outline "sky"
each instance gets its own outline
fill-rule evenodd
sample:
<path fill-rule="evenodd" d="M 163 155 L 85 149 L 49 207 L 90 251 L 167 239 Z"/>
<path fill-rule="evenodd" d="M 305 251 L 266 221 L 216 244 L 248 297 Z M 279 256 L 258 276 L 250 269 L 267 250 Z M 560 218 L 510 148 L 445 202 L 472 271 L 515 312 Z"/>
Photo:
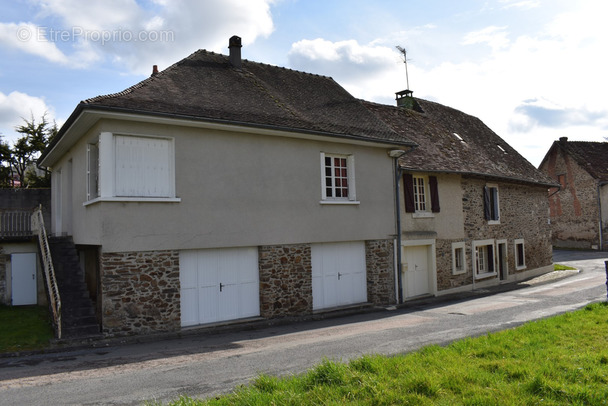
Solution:
<path fill-rule="evenodd" d="M 10 145 L 18 136 L 14 127 L 44 116 L 62 126 L 81 100 L 120 91 L 150 76 L 154 64 L 161 70 L 201 49 L 227 54 L 229 36 L 238 35 L 243 40 L 242 56 L 246 59 L 331 77 L 355 97 L 385 104 L 395 104 L 395 92 L 406 89 L 408 80 L 415 97 L 438 102 L 479 118 L 534 165 L 538 166 L 554 140 L 564 137 L 578 141 L 608 141 L 607 69 L 608 65 L 608 3 L 604 0 L 374 0 L 0 0 L 0 133 Z M 395 46 L 406 49 L 408 79 L 402 55 Z"/>

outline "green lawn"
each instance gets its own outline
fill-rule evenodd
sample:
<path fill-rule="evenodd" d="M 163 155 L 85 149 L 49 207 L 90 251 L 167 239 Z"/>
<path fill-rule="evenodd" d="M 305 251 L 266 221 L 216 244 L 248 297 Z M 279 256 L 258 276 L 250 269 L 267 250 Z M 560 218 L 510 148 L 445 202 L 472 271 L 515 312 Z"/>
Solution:
<path fill-rule="evenodd" d="M 49 313 L 47 307 L 37 306 L 8 306 L 0 305 L 0 352 L 10 352 L 39 349 L 47 347 L 50 339 L 54 337 L 53 329 L 51 323 Z"/>
<path fill-rule="evenodd" d="M 575 270 L 578 268 L 575 268 L 568 266 L 560 264 L 554 264 L 554 269 L 555 271 L 564 270 Z"/>
<path fill-rule="evenodd" d="M 446 347 L 430 346 L 412 354 L 390 357 L 374 355 L 365 356 L 347 364 L 332 360 L 326 360 L 305 374 L 284 378 L 261 375 L 251 385 L 239 387 L 233 394 L 204 401 L 183 397 L 169 404 L 174 406 L 197 405 L 335 405 L 343 404 L 370 405 L 608 405 L 608 303 L 592 304 L 580 311 L 526 324 L 520 327 L 476 338 L 458 341 Z"/>

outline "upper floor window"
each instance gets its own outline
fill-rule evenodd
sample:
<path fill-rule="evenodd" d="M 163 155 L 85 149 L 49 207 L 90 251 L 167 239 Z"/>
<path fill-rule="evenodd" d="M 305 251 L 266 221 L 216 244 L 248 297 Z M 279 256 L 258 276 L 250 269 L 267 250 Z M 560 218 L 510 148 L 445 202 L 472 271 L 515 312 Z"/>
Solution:
<path fill-rule="evenodd" d="M 355 182 L 354 155 L 342 155 L 321 153 L 322 193 L 322 203 L 356 203 Z"/>
<path fill-rule="evenodd" d="M 500 224 L 500 215 L 499 196 L 498 185 L 486 185 L 484 188 L 484 215 L 489 224 Z"/>
<path fill-rule="evenodd" d="M 410 174 L 403 174 L 404 184 L 405 210 L 408 213 L 412 213 L 422 216 L 426 214 L 436 213 L 440 211 L 437 178 L 436 176 L 430 176 Z"/>
<path fill-rule="evenodd" d="M 121 135 L 104 132 L 100 134 L 99 139 L 87 146 L 87 198 L 89 202 L 100 200 L 135 200 L 158 201 L 180 201 L 175 196 L 174 152 L 173 139 L 165 137 Z"/>

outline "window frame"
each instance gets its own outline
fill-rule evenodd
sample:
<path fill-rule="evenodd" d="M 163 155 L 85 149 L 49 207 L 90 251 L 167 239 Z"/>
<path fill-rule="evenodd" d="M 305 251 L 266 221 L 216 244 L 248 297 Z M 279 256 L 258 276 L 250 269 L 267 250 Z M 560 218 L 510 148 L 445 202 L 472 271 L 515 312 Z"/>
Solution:
<path fill-rule="evenodd" d="M 486 184 L 484 187 L 484 216 L 487 221 L 489 225 L 493 225 L 500 224 L 500 195 L 499 188 L 497 184 Z M 494 188 L 495 194 L 491 192 Z"/>
<path fill-rule="evenodd" d="M 467 271 L 466 252 L 465 242 L 456 242 L 452 244 L 452 274 L 454 275 L 465 274 Z M 459 260 L 461 263 L 461 267 L 458 267 Z M 462 250 L 459 255 L 458 250 Z M 460 258 L 460 260 L 457 259 Z"/>
<path fill-rule="evenodd" d="M 176 197 L 175 188 L 176 181 L 175 176 L 175 137 L 144 134 L 101 132 L 99 136 L 87 144 L 87 155 L 90 153 L 92 145 L 97 145 L 98 157 L 97 155 L 98 165 L 97 181 L 98 185 L 98 196 L 91 199 L 90 188 L 91 177 L 90 164 L 90 157 L 87 157 L 87 200 L 82 205 L 87 206 L 102 201 L 135 202 L 181 202 L 180 198 Z M 169 191 L 168 196 L 118 196 L 116 189 L 116 136 L 125 137 L 148 138 L 162 139 L 170 142 L 167 150 L 168 158 L 168 169 L 169 173 L 168 178 L 169 185 L 168 186 Z"/>
<path fill-rule="evenodd" d="M 321 191 L 321 204 L 361 204 L 356 198 L 355 173 L 355 159 L 353 154 L 330 153 L 320 152 L 320 159 Z M 334 196 L 328 196 L 327 189 L 330 187 L 334 195 L 336 190 L 335 179 L 335 169 L 333 162 L 329 167 L 331 175 L 332 183 L 331 185 L 327 185 L 328 176 L 326 175 L 326 171 L 328 168 L 326 164 L 326 158 L 331 158 L 332 162 L 336 159 L 345 159 L 346 163 L 346 170 L 347 190 L 348 196 L 342 196 L 338 197 Z"/>
<path fill-rule="evenodd" d="M 515 269 L 518 270 L 522 270 L 527 268 L 525 257 L 526 259 L 525 252 L 525 243 L 524 239 L 515 239 L 514 242 L 514 249 L 515 265 Z M 519 251 L 519 246 L 521 246 L 521 251 L 522 249 L 521 255 Z"/>
<path fill-rule="evenodd" d="M 440 212 L 439 195 L 437 176 L 417 173 L 405 173 L 403 176 L 405 213 L 411 213 L 413 218 L 434 218 L 435 214 Z M 423 209 L 420 205 L 424 205 Z"/>
<path fill-rule="evenodd" d="M 497 258 L 496 252 L 495 239 L 488 239 L 486 240 L 478 240 L 472 242 L 472 263 L 474 278 L 477 279 L 484 279 L 490 277 L 494 277 L 498 275 L 496 262 Z M 484 272 L 480 273 L 480 267 L 478 262 L 480 258 L 479 249 L 485 247 L 486 251 L 482 260 L 484 261 L 484 265 L 488 268 L 493 267 L 489 270 L 484 269 Z M 487 247 L 492 247 L 492 260 L 493 261 L 489 262 L 489 256 L 487 253 Z"/>

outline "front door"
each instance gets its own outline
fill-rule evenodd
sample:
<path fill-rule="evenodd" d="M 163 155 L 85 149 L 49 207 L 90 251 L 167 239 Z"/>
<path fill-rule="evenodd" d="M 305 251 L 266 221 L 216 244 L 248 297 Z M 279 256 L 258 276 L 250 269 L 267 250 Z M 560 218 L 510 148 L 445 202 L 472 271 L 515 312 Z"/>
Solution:
<path fill-rule="evenodd" d="M 37 278 L 36 280 L 37 260 L 36 253 L 16 253 L 11 255 L 11 273 L 12 305 L 30 305 L 37 304 Z"/>
<path fill-rule="evenodd" d="M 403 284 L 403 294 L 405 298 L 410 298 L 430 294 L 430 276 L 428 252 L 430 247 L 425 245 L 423 246 L 412 246 L 404 247 L 403 252 L 402 265 L 403 276 L 402 280 Z"/>

